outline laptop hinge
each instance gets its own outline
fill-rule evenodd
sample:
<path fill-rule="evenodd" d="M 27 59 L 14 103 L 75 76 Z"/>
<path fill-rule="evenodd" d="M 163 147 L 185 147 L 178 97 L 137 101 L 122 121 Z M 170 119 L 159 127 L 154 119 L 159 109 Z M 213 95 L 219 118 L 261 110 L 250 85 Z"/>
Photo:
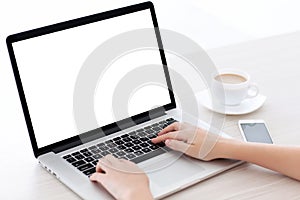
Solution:
<path fill-rule="evenodd" d="M 52 149 L 52 150 L 54 153 L 58 153 L 68 149 L 70 149 L 74 147 L 78 146 L 82 144 L 82 142 L 78 141 L 73 141 L 75 142 L 71 142 L 58 147 Z"/>
<path fill-rule="evenodd" d="M 147 121 L 149 121 L 156 118 L 166 115 L 166 112 L 163 110 L 158 110 L 160 111 L 153 112 L 149 112 L 149 115 L 142 117 L 134 121 L 137 123 L 138 124 L 139 124 L 143 123 Z"/>
<path fill-rule="evenodd" d="M 143 123 L 162 116 L 166 115 L 166 114 L 165 110 L 161 109 L 157 109 L 154 113 L 154 111 L 149 111 L 148 115 L 144 116 L 134 120 L 135 123 L 133 125 L 131 120 L 130 119 L 130 123 L 126 123 L 119 124 L 119 127 L 117 128 L 111 128 L 110 130 L 106 130 L 105 133 L 106 134 L 108 135 L 116 132 L 122 130 L 132 127 L 135 125 Z M 55 153 L 58 153 L 71 148 L 78 146 L 82 144 L 99 138 L 99 134 L 91 134 L 91 135 L 85 138 L 86 137 L 81 137 L 76 140 L 62 145 L 54 148 L 51 150 Z M 96 130 L 90 131 L 95 133 L 100 132 Z M 101 135 L 104 136 L 104 134 Z"/>

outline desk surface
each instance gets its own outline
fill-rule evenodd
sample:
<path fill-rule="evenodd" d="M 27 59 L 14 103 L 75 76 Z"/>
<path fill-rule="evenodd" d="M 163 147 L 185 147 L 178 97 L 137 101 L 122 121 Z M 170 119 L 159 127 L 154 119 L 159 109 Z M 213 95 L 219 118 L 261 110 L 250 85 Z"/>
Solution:
<path fill-rule="evenodd" d="M 248 72 L 259 85 L 261 93 L 267 96 L 267 100 L 262 108 L 251 114 L 240 116 L 226 116 L 226 121 L 224 125 L 223 130 L 234 137 L 241 138 L 238 130 L 237 123 L 238 119 L 264 119 L 269 127 L 274 143 L 300 145 L 300 124 L 298 121 L 300 114 L 300 92 L 297 91 L 298 83 L 300 86 L 300 56 L 298 55 L 300 51 L 300 32 L 278 36 L 211 50 L 208 53 L 216 64 L 218 68 L 228 67 L 233 68 L 239 68 Z M 8 120 L 12 119 L 23 121 L 18 127 L 12 127 L 13 132 L 5 135 L 5 138 L 1 144 L 0 152 L 1 158 L 6 162 L 1 162 L 0 166 L 1 180 L 1 186 L 0 199 L 79 199 L 79 197 L 39 166 L 33 156 L 26 128 L 22 114 L 21 107 L 18 105 L 12 113 L 7 115 Z M 262 168 L 251 164 L 244 164 L 219 175 L 204 181 L 168 197 L 165 199 L 192 199 L 201 197 L 201 199 L 294 199 L 300 199 L 300 183 L 277 173 Z M 211 115 L 211 112 L 202 107 L 200 111 L 203 117 Z"/>

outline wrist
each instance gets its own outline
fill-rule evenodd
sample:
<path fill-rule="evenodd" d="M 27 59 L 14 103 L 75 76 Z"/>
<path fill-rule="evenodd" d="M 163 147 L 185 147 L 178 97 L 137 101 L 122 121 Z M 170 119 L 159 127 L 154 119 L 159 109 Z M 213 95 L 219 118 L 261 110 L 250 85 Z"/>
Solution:
<path fill-rule="evenodd" d="M 233 159 L 237 159 L 236 156 L 240 148 L 240 147 L 244 142 L 239 140 L 233 139 L 222 138 L 219 142 L 218 148 L 220 149 L 218 151 L 219 153 L 217 157 L 220 158 Z"/>

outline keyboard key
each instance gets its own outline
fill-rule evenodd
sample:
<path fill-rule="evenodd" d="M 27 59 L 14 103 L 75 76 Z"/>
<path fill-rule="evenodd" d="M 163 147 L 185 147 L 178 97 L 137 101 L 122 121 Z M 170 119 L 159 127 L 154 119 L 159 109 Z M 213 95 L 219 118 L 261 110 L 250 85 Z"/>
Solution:
<path fill-rule="evenodd" d="M 66 161 L 70 163 L 72 163 L 76 161 L 76 159 L 72 157 L 70 159 L 69 157 Z"/>
<path fill-rule="evenodd" d="M 96 149 L 97 149 L 97 146 L 93 145 L 95 146 L 92 146 L 88 148 L 89 150 Z"/>
<path fill-rule="evenodd" d="M 146 136 L 150 139 L 155 138 L 158 136 L 154 134 L 150 134 Z"/>
<path fill-rule="evenodd" d="M 131 131 L 133 132 L 128 133 L 128 135 L 132 136 L 136 135 L 136 131 Z"/>
<path fill-rule="evenodd" d="M 138 144 L 142 147 L 148 147 L 150 145 L 146 143 L 140 143 L 142 144 Z"/>
<path fill-rule="evenodd" d="M 175 120 L 171 120 L 173 121 L 167 121 L 168 126 L 169 125 L 177 121 Z"/>
<path fill-rule="evenodd" d="M 151 128 L 156 131 L 160 131 L 161 129 L 162 128 L 155 127 Z"/>
<path fill-rule="evenodd" d="M 156 133 L 155 132 L 155 131 L 151 129 L 149 129 L 144 131 L 148 134 Z"/>
<path fill-rule="evenodd" d="M 134 144 L 129 142 L 127 143 L 125 143 L 124 146 L 129 147 L 135 146 L 134 145 Z"/>
<path fill-rule="evenodd" d="M 166 119 L 166 121 L 174 121 L 174 119 L 173 118 L 170 118 Z"/>
<path fill-rule="evenodd" d="M 139 139 L 142 141 L 148 141 L 149 139 L 144 137 Z"/>
<path fill-rule="evenodd" d="M 89 157 L 84 159 L 86 162 L 90 162 L 94 161 L 94 158 L 93 157 Z"/>
<path fill-rule="evenodd" d="M 85 149 L 80 150 L 81 153 L 87 152 L 89 150 L 85 148 Z"/>
<path fill-rule="evenodd" d="M 141 150 L 145 153 L 151 152 L 150 151 L 152 150 L 148 148 L 145 148 Z"/>
<path fill-rule="evenodd" d="M 141 132 L 137 134 L 139 137 L 145 137 L 147 134 L 148 133 L 142 132 Z"/>
<path fill-rule="evenodd" d="M 119 156 L 124 156 L 126 154 L 124 153 L 126 152 L 120 151 L 115 154 Z"/>
<path fill-rule="evenodd" d="M 149 148 L 153 150 L 158 149 L 160 147 L 156 145 L 150 145 Z"/>
<path fill-rule="evenodd" d="M 145 128 L 144 126 L 145 131 L 151 129 L 151 126 L 146 126 Z"/>
<path fill-rule="evenodd" d="M 94 167 L 92 164 L 88 163 L 89 164 L 82 165 L 78 167 L 77 168 L 81 171 L 85 171 L 86 170 Z"/>
<path fill-rule="evenodd" d="M 99 150 L 105 151 L 109 149 L 109 147 L 107 146 L 102 146 L 98 148 L 101 149 Z"/>
<path fill-rule="evenodd" d="M 128 134 L 125 134 L 121 136 L 121 138 L 125 138 L 129 136 Z"/>
<path fill-rule="evenodd" d="M 91 163 L 95 166 L 96 166 L 98 162 L 98 160 L 96 160 Z"/>
<path fill-rule="evenodd" d="M 120 156 L 115 153 L 111 155 L 115 156 L 114 157 L 118 158 L 122 157 Z"/>
<path fill-rule="evenodd" d="M 153 129 L 153 127 L 156 127 L 160 124 L 156 123 L 151 125 Z"/>
<path fill-rule="evenodd" d="M 71 154 L 73 155 L 72 156 L 80 155 L 80 152 L 75 152 Z"/>
<path fill-rule="evenodd" d="M 162 125 L 158 125 L 160 126 L 156 126 L 161 129 L 161 130 L 165 128 L 166 127 Z"/>
<path fill-rule="evenodd" d="M 139 138 L 138 136 L 134 135 L 130 136 L 130 138 L 134 140 L 135 140 Z"/>
<path fill-rule="evenodd" d="M 70 155 L 66 155 L 62 157 L 65 159 L 67 159 L 73 157 Z"/>
<path fill-rule="evenodd" d="M 91 152 L 87 151 L 88 152 L 84 152 L 83 155 L 87 157 L 91 156 L 93 154 Z"/>
<path fill-rule="evenodd" d="M 139 132 L 137 133 L 142 132 L 144 131 L 143 127 L 142 129 L 135 130 L 137 131 L 135 132 Z"/>
<path fill-rule="evenodd" d="M 164 142 L 161 142 L 156 144 L 157 145 L 160 147 L 164 147 L 165 145 L 165 143 Z"/>
<path fill-rule="evenodd" d="M 163 128 L 165 128 L 170 124 L 165 123 L 164 125 L 163 123 Z"/>
<path fill-rule="evenodd" d="M 73 166 L 78 167 L 87 163 L 83 160 L 80 160 L 72 163 Z"/>
<path fill-rule="evenodd" d="M 134 152 L 134 150 L 130 148 L 128 148 L 124 150 L 125 152 L 130 153 Z"/>
<path fill-rule="evenodd" d="M 78 154 L 80 155 L 76 155 L 75 157 L 77 160 L 81 160 L 86 157 L 82 156 L 84 155 Z"/>
<path fill-rule="evenodd" d="M 140 156 L 144 154 L 145 153 L 141 151 L 137 151 L 133 153 L 137 156 Z"/>
<path fill-rule="evenodd" d="M 137 157 L 131 160 L 132 161 L 135 163 L 139 163 L 143 161 L 148 160 L 150 158 L 160 155 L 164 153 L 165 153 L 167 152 L 162 149 L 158 149 L 156 150 L 155 150 L 151 152 Z"/>
<path fill-rule="evenodd" d="M 135 144 L 140 144 L 142 142 L 139 140 L 133 140 L 132 143 Z"/>
<path fill-rule="evenodd" d="M 132 149 L 136 151 L 141 149 L 141 147 L 136 145 L 137 146 L 133 146 Z"/>
<path fill-rule="evenodd" d="M 104 151 L 100 153 L 104 156 L 105 156 L 111 153 L 107 152 L 109 151 Z"/>
<path fill-rule="evenodd" d="M 103 143 L 100 143 L 96 145 L 98 146 L 96 147 L 100 147 L 106 144 Z"/>
<path fill-rule="evenodd" d="M 98 160 L 103 157 L 101 154 L 96 154 L 92 157 L 97 160 Z"/>
<path fill-rule="evenodd" d="M 113 141 L 117 141 L 121 139 L 120 137 L 115 137 L 117 138 L 113 138 Z"/>
<path fill-rule="evenodd" d="M 126 146 L 122 145 L 121 145 L 117 147 L 118 149 L 123 150 L 127 148 Z"/>
<path fill-rule="evenodd" d="M 93 149 L 90 151 L 94 154 L 97 154 L 101 152 L 99 149 Z"/>
<path fill-rule="evenodd" d="M 151 140 L 148 140 L 144 142 L 148 144 L 150 145 L 154 145 L 154 144 Z"/>
<path fill-rule="evenodd" d="M 132 139 L 128 137 L 126 137 L 121 140 L 125 142 L 125 143 L 128 142 L 132 141 Z"/>
<path fill-rule="evenodd" d="M 95 167 L 93 167 L 85 171 L 82 172 L 86 175 L 89 176 L 94 173 L 96 172 L 96 171 Z"/>
<path fill-rule="evenodd" d="M 114 148 L 107 150 L 111 153 L 115 153 L 120 150 L 116 149 L 118 148 Z"/>
<path fill-rule="evenodd" d="M 136 157 L 134 154 L 129 154 L 125 156 L 127 157 L 127 158 L 131 160 L 132 159 Z"/>
<path fill-rule="evenodd" d="M 120 140 L 116 140 L 118 141 L 115 141 L 115 144 L 119 145 L 124 144 L 124 141 Z"/>
<path fill-rule="evenodd" d="M 105 145 L 110 148 L 116 147 L 117 145 L 112 142 L 108 143 Z"/>

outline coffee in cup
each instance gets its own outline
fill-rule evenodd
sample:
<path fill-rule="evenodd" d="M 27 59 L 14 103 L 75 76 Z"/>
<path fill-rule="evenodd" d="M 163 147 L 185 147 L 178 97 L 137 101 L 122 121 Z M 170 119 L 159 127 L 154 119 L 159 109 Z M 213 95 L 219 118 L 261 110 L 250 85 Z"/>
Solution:
<path fill-rule="evenodd" d="M 242 83 L 247 81 L 248 80 L 244 77 L 240 75 L 236 74 L 224 73 L 225 74 L 220 74 L 215 77 L 215 81 L 216 80 L 223 83 L 230 84 L 237 84 Z"/>
<path fill-rule="evenodd" d="M 224 105 L 235 106 L 233 105 L 238 105 L 244 100 L 248 98 L 252 98 L 258 95 L 259 91 L 259 90 L 256 84 L 252 83 L 250 80 L 250 76 L 246 73 L 245 72 L 233 69 L 224 69 L 219 71 L 219 73 L 213 75 L 212 85 L 211 89 L 212 97 L 220 103 Z"/>

